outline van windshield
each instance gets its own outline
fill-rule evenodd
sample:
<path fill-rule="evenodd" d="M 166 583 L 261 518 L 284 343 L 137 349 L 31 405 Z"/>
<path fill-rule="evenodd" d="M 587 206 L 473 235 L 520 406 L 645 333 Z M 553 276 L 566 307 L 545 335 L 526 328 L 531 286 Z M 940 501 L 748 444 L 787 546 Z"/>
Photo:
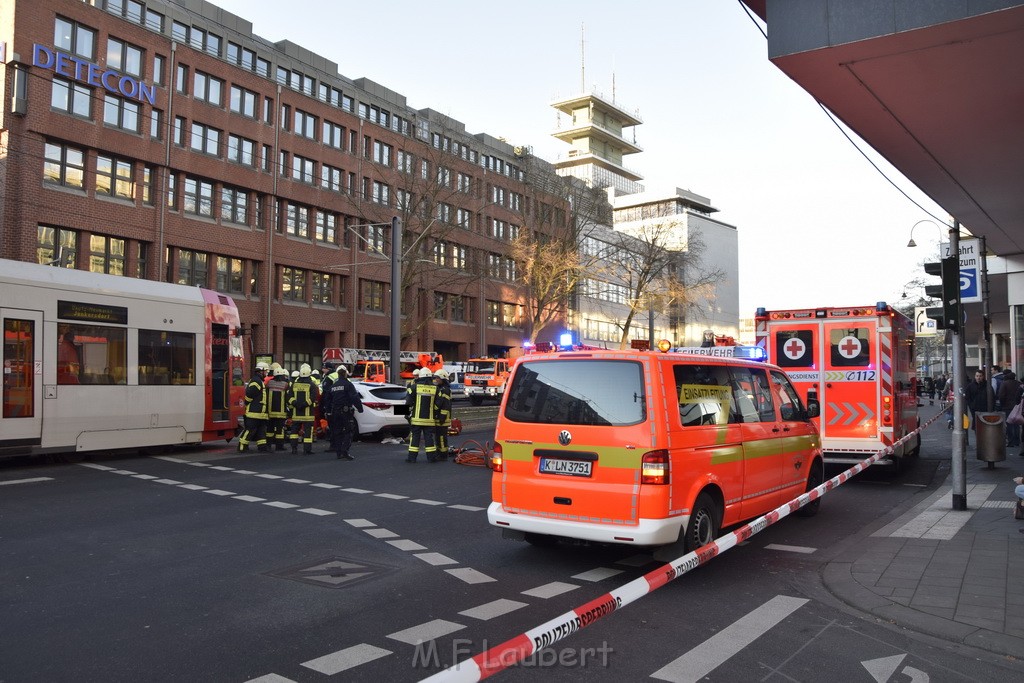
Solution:
<path fill-rule="evenodd" d="M 592 360 L 573 359 L 569 360 L 548 360 L 522 363 L 515 373 L 505 408 L 505 417 L 511 421 L 552 424 L 613 426 L 636 424 L 644 421 L 646 417 L 642 364 L 632 361 Z"/>

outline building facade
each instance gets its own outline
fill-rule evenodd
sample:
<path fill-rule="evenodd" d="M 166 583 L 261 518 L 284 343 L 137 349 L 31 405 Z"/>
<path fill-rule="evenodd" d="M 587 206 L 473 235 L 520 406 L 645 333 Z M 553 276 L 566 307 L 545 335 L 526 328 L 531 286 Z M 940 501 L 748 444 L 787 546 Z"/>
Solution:
<path fill-rule="evenodd" d="M 0 257 L 207 287 L 230 295 L 239 307 L 249 352 L 270 354 L 289 368 L 318 360 L 323 347 L 389 348 L 391 259 L 402 262 L 402 349 L 439 351 L 452 360 L 501 353 L 523 342 L 523 289 L 508 247 L 522 231 L 545 232 L 547 222 L 568 220 L 565 202 L 529 186 L 514 147 L 485 134 L 469 134 L 461 123 L 429 109 L 411 109 L 403 96 L 365 78 L 352 80 L 340 74 L 337 65 L 287 40 L 272 43 L 253 34 L 251 23 L 202 0 L 168 3 L 157 0 L 10 0 L 0 5 L 0 50 L 5 66 L 0 117 Z M 390 232 L 393 218 L 401 221 L 403 241 L 400 253 L 392 254 Z"/>

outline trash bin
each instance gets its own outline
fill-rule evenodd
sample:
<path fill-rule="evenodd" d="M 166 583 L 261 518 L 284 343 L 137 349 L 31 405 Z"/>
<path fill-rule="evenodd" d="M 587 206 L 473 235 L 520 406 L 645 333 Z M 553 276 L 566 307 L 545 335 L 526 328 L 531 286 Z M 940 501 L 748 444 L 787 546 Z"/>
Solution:
<path fill-rule="evenodd" d="M 990 469 L 995 462 L 1000 462 L 1006 460 L 1005 415 L 1001 412 L 975 412 L 977 446 L 976 451 L 977 459 L 988 462 Z"/>

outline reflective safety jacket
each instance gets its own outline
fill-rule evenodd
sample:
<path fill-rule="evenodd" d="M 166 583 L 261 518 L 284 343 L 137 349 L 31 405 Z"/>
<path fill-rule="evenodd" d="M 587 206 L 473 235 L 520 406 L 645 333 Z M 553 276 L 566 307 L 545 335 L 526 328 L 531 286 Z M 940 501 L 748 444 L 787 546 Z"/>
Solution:
<path fill-rule="evenodd" d="M 272 419 L 282 419 L 287 417 L 287 406 L 289 390 L 289 380 L 282 376 L 274 376 L 266 386 L 268 394 L 268 417 Z"/>
<path fill-rule="evenodd" d="M 437 418 L 436 406 L 437 388 L 432 377 L 418 378 L 410 385 L 407 393 L 406 404 L 409 410 L 410 421 L 413 426 L 435 426 Z"/>
<path fill-rule="evenodd" d="M 245 397 L 245 417 L 264 420 L 268 419 L 267 406 L 267 391 L 262 379 L 257 377 L 253 377 L 246 386 Z"/>
<path fill-rule="evenodd" d="M 292 384 L 288 405 L 290 414 L 293 421 L 304 422 L 310 422 L 314 420 L 314 416 L 319 397 L 319 388 L 312 377 L 303 377 L 299 376 Z"/>
<path fill-rule="evenodd" d="M 452 398 L 450 384 L 447 380 L 437 379 L 437 395 L 435 399 L 435 411 L 437 418 L 436 424 L 443 426 L 450 426 L 452 417 Z"/>

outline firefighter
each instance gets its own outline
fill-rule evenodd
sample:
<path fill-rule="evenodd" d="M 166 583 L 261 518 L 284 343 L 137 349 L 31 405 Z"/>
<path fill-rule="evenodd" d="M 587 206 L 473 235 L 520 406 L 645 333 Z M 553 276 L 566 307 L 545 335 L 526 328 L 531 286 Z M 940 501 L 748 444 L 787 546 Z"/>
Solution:
<path fill-rule="evenodd" d="M 311 376 L 311 367 L 307 364 L 302 364 L 298 372 L 298 377 L 293 380 L 288 404 L 291 421 L 289 433 L 292 453 L 297 453 L 300 440 L 303 444 L 303 451 L 306 455 L 312 452 L 312 447 L 315 436 L 315 414 L 320 395 L 319 387 Z"/>
<path fill-rule="evenodd" d="M 435 426 L 435 431 L 437 450 L 436 460 L 447 460 L 449 454 L 448 433 L 452 423 L 452 398 L 448 372 L 441 367 L 433 373 L 437 387 L 436 409 L 437 419 Z"/>
<path fill-rule="evenodd" d="M 348 378 L 348 369 L 342 365 L 332 374 L 338 377 L 330 384 L 329 395 L 325 395 L 325 400 L 328 407 L 331 439 L 331 447 L 336 453 L 337 459 L 356 460 L 349 452 L 353 438 L 358 429 L 355 417 L 356 412 L 363 412 L 363 408 L 358 392 Z"/>
<path fill-rule="evenodd" d="M 257 451 L 264 452 L 268 450 L 267 439 L 267 394 L 264 382 L 264 377 L 270 368 L 266 362 L 258 362 L 252 378 L 246 386 L 245 395 L 245 410 L 243 418 L 243 430 L 239 437 L 239 451 L 244 452 L 248 450 L 251 443 L 256 443 Z"/>
<path fill-rule="evenodd" d="M 284 368 L 278 366 L 273 372 L 273 376 L 266 385 L 267 391 L 268 423 L 267 432 L 268 444 L 275 445 L 277 451 L 285 451 L 286 439 L 286 422 L 288 415 L 288 396 L 290 385 L 288 374 Z"/>
<path fill-rule="evenodd" d="M 406 462 L 416 463 L 422 441 L 428 462 L 436 462 L 435 428 L 438 415 L 436 409 L 437 386 L 434 381 L 433 374 L 428 367 L 418 370 L 418 376 L 409 387 L 406 401 L 411 427 L 408 451 Z"/>

